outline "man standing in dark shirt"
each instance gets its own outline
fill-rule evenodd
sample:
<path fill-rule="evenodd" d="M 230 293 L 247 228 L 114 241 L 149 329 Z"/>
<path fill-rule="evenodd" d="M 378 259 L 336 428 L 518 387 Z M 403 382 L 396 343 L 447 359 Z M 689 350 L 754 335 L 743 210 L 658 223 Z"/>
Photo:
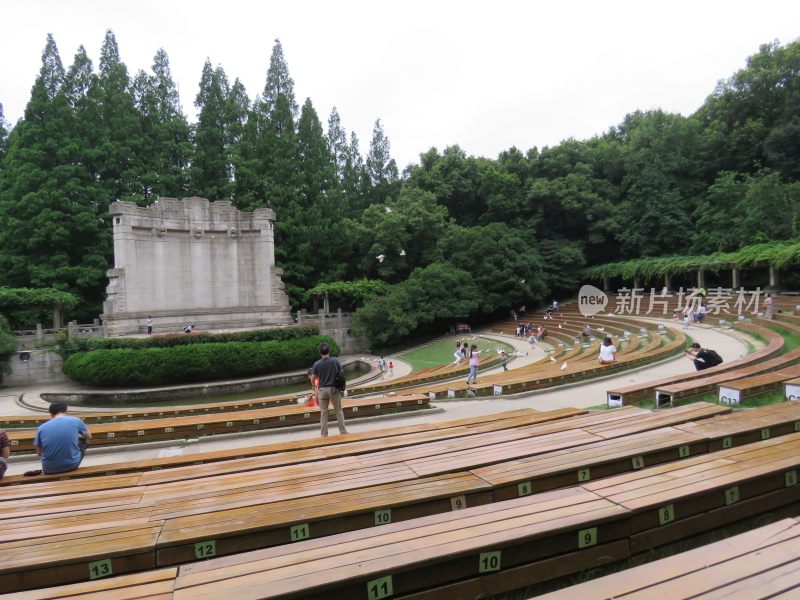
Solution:
<path fill-rule="evenodd" d="M 338 359 L 330 356 L 330 347 L 326 342 L 319 345 L 321 359 L 315 362 L 312 368 L 312 374 L 319 377 L 318 396 L 319 400 L 321 431 L 321 437 L 328 437 L 328 403 L 332 401 L 340 434 L 347 434 L 345 424 L 340 391 L 336 388 L 335 383 L 337 373 L 343 373 L 343 369 Z"/>

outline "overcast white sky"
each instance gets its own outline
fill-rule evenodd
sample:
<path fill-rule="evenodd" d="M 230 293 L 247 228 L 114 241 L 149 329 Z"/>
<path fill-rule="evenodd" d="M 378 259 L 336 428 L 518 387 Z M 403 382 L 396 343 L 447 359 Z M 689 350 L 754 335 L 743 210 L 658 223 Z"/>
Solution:
<path fill-rule="evenodd" d="M 712 92 L 716 82 L 731 75 L 760 44 L 776 39 L 786 43 L 800 37 L 800 2 L 794 1 L 568 1 L 343 1 L 159 1 L 19 0 L 0 3 L 0 101 L 10 122 L 21 117 L 39 67 L 47 33 L 53 33 L 66 67 L 80 44 L 85 46 L 96 67 L 105 30 L 113 29 L 130 74 L 149 68 L 156 49 L 166 48 L 186 113 L 195 120 L 193 101 L 205 58 L 222 65 L 231 80 L 239 76 L 251 98 L 263 88 L 274 38 L 282 41 L 299 104 L 310 96 L 324 124 L 335 104 L 348 131 L 355 130 L 366 153 L 375 118 L 381 117 L 400 169 L 429 148 L 458 144 L 469 154 L 493 157 L 513 144 L 523 150 L 555 144 L 569 137 L 584 139 L 609 128 L 633 110 L 658 108 L 689 115 Z"/>

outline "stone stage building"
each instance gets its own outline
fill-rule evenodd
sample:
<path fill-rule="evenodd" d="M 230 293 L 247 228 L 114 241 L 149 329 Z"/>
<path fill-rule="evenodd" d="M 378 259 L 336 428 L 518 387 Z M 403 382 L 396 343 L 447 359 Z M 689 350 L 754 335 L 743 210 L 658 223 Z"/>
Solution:
<path fill-rule="evenodd" d="M 274 234 L 275 212 L 265 208 L 249 212 L 239 211 L 228 201 L 209 202 L 206 198 L 191 197 L 184 199 L 160 198 L 151 206 L 144 208 L 130 202 L 117 201 L 109 207 L 113 222 L 114 268 L 107 271 L 109 280 L 102 318 L 108 335 L 115 335 L 145 332 L 147 315 L 152 315 L 155 331 L 179 331 L 189 323 L 202 330 L 284 325 L 292 323 L 280 269 L 274 265 Z"/>

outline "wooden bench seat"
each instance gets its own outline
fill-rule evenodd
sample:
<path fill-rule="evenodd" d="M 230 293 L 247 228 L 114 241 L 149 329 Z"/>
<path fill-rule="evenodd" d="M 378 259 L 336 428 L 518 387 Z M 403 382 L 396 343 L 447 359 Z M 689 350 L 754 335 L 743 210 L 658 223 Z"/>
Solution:
<path fill-rule="evenodd" d="M 273 460 L 263 463 L 269 466 L 298 463 L 415 445 L 431 441 L 462 437 L 550 421 L 582 414 L 587 411 L 571 408 L 540 412 L 530 408 L 461 419 L 393 428 L 386 428 L 321 438 L 313 438 L 234 449 L 84 467 L 69 473 L 31 477 L 9 476 L 0 481 L 0 485 L 14 485 L 90 477 L 108 476 L 134 472 L 153 471 L 188 466 L 195 467 L 194 471 L 200 476 L 206 471 L 213 472 L 211 465 L 218 462 L 272 456 Z M 195 468 L 202 464 L 209 466 L 202 469 Z"/>
<path fill-rule="evenodd" d="M 312 536 L 332 534 L 347 528 L 373 527 L 388 515 L 397 531 L 405 530 L 398 521 L 421 514 L 435 514 L 434 520 L 452 515 L 458 501 L 474 510 L 489 508 L 500 488 L 479 475 L 477 470 L 421 478 L 408 471 L 408 463 L 356 469 L 353 464 L 338 458 L 323 465 L 311 464 L 215 477 L 212 485 L 199 487 L 192 480 L 144 486 L 139 505 L 120 503 L 130 499 L 131 490 L 82 493 L 90 506 L 100 505 L 103 496 L 117 503 L 97 533 L 113 538 L 114 517 L 139 526 L 137 506 L 150 508 L 148 524 L 160 524 L 161 530 L 151 556 L 156 565 L 191 560 L 211 547 L 215 555 Z M 680 508 L 676 520 L 695 517 L 705 508 L 717 508 L 711 503 L 691 504 L 693 494 L 710 495 L 721 486 L 731 486 L 734 477 L 748 502 L 763 491 L 770 496 L 763 506 L 773 506 L 787 499 L 785 488 L 775 489 L 776 473 L 799 461 L 800 434 L 793 434 L 705 456 L 684 456 L 675 446 L 702 444 L 702 436 L 670 428 L 639 437 L 631 443 L 624 436 L 594 443 L 594 450 L 583 454 L 595 474 L 582 486 L 600 485 L 594 492 L 635 513 L 623 527 L 638 536 L 637 543 L 644 548 L 641 536 L 652 535 L 650 516 L 639 522 L 638 511 L 649 514 L 653 504 L 671 498 Z M 41 551 L 25 566 L 26 554 L 19 545 L 6 547 L 0 541 L 0 552 L 13 557 L 13 568 L 24 571 L 34 566 L 43 573 L 50 559 L 49 581 L 78 581 L 67 577 L 85 578 L 84 566 L 101 559 L 86 561 L 76 548 L 67 559 L 56 555 L 57 542 L 78 541 L 85 519 L 77 525 L 69 520 L 69 510 L 55 516 L 50 509 L 70 502 L 80 520 L 93 509 L 81 505 L 81 499 L 62 496 L 38 499 L 35 507 L 20 506 L 20 511 L 44 515 L 55 537 L 42 536 L 43 531 L 30 531 Z M 632 457 L 650 447 L 649 456 L 672 452 L 682 461 L 633 471 Z M 576 465 L 563 450 L 540 455 L 552 475 L 575 473 Z M 604 416 L 621 423 L 632 416 L 650 413 L 634 407 L 574 418 L 600 427 Z M 624 457 L 632 472 L 597 482 L 592 477 L 602 475 L 601 463 L 620 462 Z M 585 550 L 562 545 L 552 527 L 563 533 L 563 521 L 552 522 L 546 547 L 562 554 Z M 19 514 L 10 529 L 0 522 L 0 533 L 21 538 L 17 527 L 35 528 L 37 523 Z M 122 554 L 111 558 L 114 573 L 128 570 Z M 17 572 L 0 565 L 0 583 Z M 129 551 L 141 555 L 137 533 Z M 555 422 L 529 426 L 533 430 L 561 425 Z M 601 546 L 621 539 L 608 540 L 598 533 Z M 114 543 L 115 552 L 125 552 L 120 541 Z M 759 510 L 761 505 L 752 502 L 746 510 Z M 533 504 L 541 506 L 544 498 L 540 493 Z M 582 452 L 591 446 L 577 446 L 572 452 Z M 650 503 L 636 508 L 644 495 Z M 325 538 L 310 540 L 322 547 Z M 618 451 L 626 444 L 627 457 Z M 58 482 L 64 487 L 78 482 Z M 444 461 L 439 470 L 450 469 Z M 8 513 L 0 506 L 0 516 Z M 776 500 L 775 491 L 784 493 Z M 627 552 L 627 539 L 621 547 Z M 433 486 L 427 493 L 427 481 Z"/>
<path fill-rule="evenodd" d="M 677 533 L 685 536 L 770 509 L 778 503 L 787 504 L 800 498 L 800 486 L 786 487 L 786 472 L 797 474 L 800 458 L 796 453 L 800 435 L 794 434 L 780 440 L 769 440 L 746 447 L 667 464 L 573 488 L 468 509 L 460 514 L 452 513 L 263 550 L 180 567 L 174 598 L 210 599 L 224 591 L 238 598 L 374 598 L 377 591 L 390 589 L 393 596 L 460 598 L 465 585 L 485 571 L 497 586 L 493 592 L 509 591 L 517 581 L 504 581 L 503 572 L 560 557 L 561 569 L 547 572 L 539 568 L 539 582 L 567 571 L 574 573 L 587 568 L 579 559 L 582 540 L 593 545 L 628 541 L 631 554 L 670 541 Z M 555 509 L 546 526 L 537 514 Z M 696 526 L 690 533 L 681 529 L 690 518 Z M 568 502 L 563 503 L 564 493 L 570 494 Z M 583 490 L 595 493 L 584 497 Z M 499 571 L 492 575 L 491 564 Z M 610 499 L 611 506 L 599 502 Z M 657 527 L 660 535 L 650 534 Z"/>
<path fill-rule="evenodd" d="M 800 431 L 800 404 L 787 402 L 746 410 L 742 410 L 724 415 L 715 416 L 701 421 L 678 424 L 676 428 L 703 436 L 709 441 L 709 451 L 714 451 Z"/>
<path fill-rule="evenodd" d="M 800 377 L 800 365 L 796 364 L 778 370 L 739 379 L 719 385 L 719 403 L 735 405 L 740 403 L 746 399 L 780 390 L 784 382 Z"/>
<path fill-rule="evenodd" d="M 800 571 L 800 524 L 797 519 L 787 518 L 729 538 L 649 563 L 547 594 L 536 596 L 537 600 L 632 600 L 636 598 L 655 598 L 700 597 L 756 599 L 796 597 L 800 581 L 797 576 Z"/>
<path fill-rule="evenodd" d="M 760 350 L 743 358 L 723 363 L 700 372 L 694 371 L 688 371 L 690 364 L 687 359 L 687 373 L 683 375 L 674 375 L 668 378 L 654 380 L 638 384 L 616 388 L 607 391 L 607 400 L 610 406 L 619 406 L 623 404 L 640 402 L 653 397 L 657 388 L 736 370 L 740 368 L 777 357 L 781 354 L 784 344 L 783 337 L 765 327 L 751 323 L 737 323 L 736 328 L 745 332 L 752 332 L 758 334 L 767 340 L 767 345 Z"/>
<path fill-rule="evenodd" d="M 285 541 L 292 528 L 304 524 L 316 535 L 324 535 L 338 530 L 374 525 L 378 505 L 395 513 L 394 520 L 453 509 L 455 501 L 467 506 L 494 501 L 490 484 L 463 469 L 461 473 L 447 474 L 458 467 L 452 461 L 462 461 L 465 467 L 503 460 L 507 456 L 522 456 L 565 448 L 600 439 L 577 428 L 554 433 L 547 428 L 561 427 L 554 422 L 524 427 L 527 444 L 509 442 L 494 433 L 472 436 L 475 451 L 440 441 L 413 448 L 336 459 L 328 461 L 237 473 L 217 473 L 211 486 L 197 484 L 206 480 L 183 479 L 178 471 L 171 480 L 160 479 L 170 471 L 143 473 L 136 487 L 89 491 L 85 484 L 98 482 L 92 479 L 8 488 L 12 494 L 48 486 L 47 495 L 30 496 L 15 509 L 9 505 L 22 498 L 5 498 L 0 504 L 0 524 L 0 535 L 21 537 L 21 532 L 34 536 L 43 547 L 49 539 L 63 535 L 79 536 L 89 521 L 85 518 L 93 511 L 99 511 L 97 532 L 124 520 L 139 523 L 142 516 L 136 509 L 147 509 L 148 523 L 175 523 L 161 547 L 156 562 L 192 560 L 194 545 L 206 541 L 205 532 L 227 540 L 214 552 L 225 553 Z M 630 407 L 617 411 L 606 411 L 575 418 L 585 426 L 599 426 L 606 421 L 631 421 L 650 412 Z M 314 505 L 331 512 L 320 522 L 309 523 Z M 295 525 L 268 521 L 276 506 L 283 506 L 281 514 Z M 232 530 L 221 536 L 213 523 L 228 523 Z M 354 498 L 372 499 L 372 504 L 351 505 Z M 19 548 L 14 551 L 15 561 L 25 561 L 25 553 Z M 79 567 L 69 572 L 81 575 L 84 563 L 72 555 Z M 41 569 L 49 553 L 35 555 Z M 438 461 L 423 457 L 443 453 Z M 325 524 L 337 513 L 336 523 Z M 198 537 L 191 538 L 187 523 Z M 255 533 L 258 522 L 265 528 Z M 453 477 L 461 487 L 453 488 Z M 440 480 L 450 487 L 436 486 Z"/>
<path fill-rule="evenodd" d="M 279 407 L 242 411 L 126 422 L 97 424 L 92 426 L 92 445 L 98 446 L 189 438 L 216 434 L 248 431 L 319 422 L 319 407 L 284 406 Z M 429 405 L 428 398 L 424 394 L 363 399 L 343 399 L 343 407 L 346 417 L 357 417 L 388 413 L 400 410 L 415 410 Z M 34 429 L 8 430 L 12 452 L 33 451 Z"/>
<path fill-rule="evenodd" d="M 627 512 L 584 490 L 576 489 L 543 494 L 536 502 L 515 500 L 417 520 L 411 523 L 396 524 L 330 537 L 324 545 L 315 540 L 223 559 L 224 563 L 210 562 L 180 569 L 174 599 L 210 599 L 225 594 L 238 598 L 272 597 L 303 598 L 366 598 L 389 587 L 396 596 L 478 573 L 481 568 L 495 570 L 581 550 L 580 533 L 584 529 L 603 526 L 603 537 L 598 540 L 589 533 L 583 534 L 606 546 L 625 538 L 624 518 Z M 626 554 L 623 542 L 614 546 L 616 559 Z M 575 560 L 573 566 L 585 566 L 585 561 Z M 553 520 L 560 524 L 554 531 Z"/>
<path fill-rule="evenodd" d="M 178 568 L 166 568 L 156 570 L 68 585 L 24 592 L 16 592 L 12 597 L 17 600 L 134 600 L 138 599 L 159 600 L 171 600 Z"/>
<path fill-rule="evenodd" d="M 715 391 L 719 386 L 754 376 L 770 373 L 794 366 L 800 359 L 800 348 L 796 348 L 778 357 L 741 367 L 734 370 L 710 375 L 705 377 L 701 375 L 690 380 L 664 386 L 658 386 L 655 391 L 657 406 L 671 405 L 674 401 Z M 698 372 L 702 374 L 712 369 L 708 369 Z"/>

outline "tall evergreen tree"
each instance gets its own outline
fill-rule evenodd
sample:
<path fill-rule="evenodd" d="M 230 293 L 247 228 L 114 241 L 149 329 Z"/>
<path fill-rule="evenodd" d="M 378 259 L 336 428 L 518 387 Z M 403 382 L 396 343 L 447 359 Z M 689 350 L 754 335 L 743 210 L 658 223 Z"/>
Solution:
<path fill-rule="evenodd" d="M 177 89 L 172 77 L 167 53 L 163 48 L 158 50 L 153 60 L 152 76 L 140 71 L 135 77 L 133 87 L 135 102 L 141 125 L 143 144 L 137 153 L 140 174 L 140 193 L 146 205 L 159 196 L 176 197 L 185 196 L 188 190 L 187 172 L 192 150 L 190 128 L 181 107 Z"/>
<path fill-rule="evenodd" d="M 130 87 L 130 80 L 126 66 L 121 60 L 116 39 L 112 31 L 107 30 L 101 49 L 98 75 L 93 82 L 88 94 L 93 104 L 90 126 L 94 131 L 97 142 L 87 153 L 90 167 L 100 180 L 107 195 L 108 202 L 118 199 L 141 200 L 139 178 L 141 174 L 136 158 L 137 152 L 142 146 L 141 126 Z"/>
<path fill-rule="evenodd" d="M 342 222 L 347 212 L 341 186 L 327 141 L 323 134 L 322 126 L 310 99 L 305 99 L 298 125 L 298 154 L 300 170 L 299 183 L 299 203 L 290 216 L 293 227 L 287 230 L 287 234 L 291 233 L 292 239 L 283 238 L 293 249 L 291 266 L 295 273 L 287 272 L 304 290 L 314 286 L 318 280 L 337 280 L 344 276 L 346 259 L 345 255 L 346 239 L 340 234 Z M 318 243 L 324 239 L 325 252 L 319 252 Z"/>
<path fill-rule="evenodd" d="M 339 178 L 344 180 L 349 150 L 346 132 L 342 126 L 340 117 L 336 107 L 334 106 L 328 120 L 327 141 Z"/>
<path fill-rule="evenodd" d="M 102 219 L 108 208 L 103 189 L 85 165 L 84 130 L 78 121 L 86 115 L 81 111 L 89 102 L 87 98 L 91 84 L 91 64 L 81 48 L 69 73 L 65 73 L 53 36 L 48 36 L 42 59 L 42 67 L 32 89 L 31 97 L 22 120 L 13 130 L 0 184 L 0 283 L 13 286 L 54 287 L 75 292 L 84 298 L 86 315 L 98 314 L 110 246 L 110 230 Z"/>
<path fill-rule="evenodd" d="M 5 119 L 4 115 L 3 106 L 0 102 L 0 170 L 2 167 L 2 161 L 6 153 L 9 133 L 9 126 Z"/>
<path fill-rule="evenodd" d="M 369 150 L 366 160 L 366 168 L 373 190 L 373 201 L 384 202 L 393 190 L 395 184 L 398 180 L 398 170 L 395 162 L 390 155 L 390 141 L 384 132 L 380 119 L 376 119 Z"/>
<path fill-rule="evenodd" d="M 214 70 L 208 58 L 203 69 L 199 90 L 194 105 L 200 110 L 195 132 L 195 149 L 191 168 L 193 193 L 212 200 L 227 199 L 231 196 L 232 188 L 228 163 L 228 136 L 227 127 L 229 83 L 226 74 L 220 65 Z"/>
<path fill-rule="evenodd" d="M 355 132 L 351 132 L 350 141 L 345 158 L 342 180 L 342 184 L 350 216 L 354 218 L 359 216 L 369 204 L 369 194 L 370 185 L 369 180 L 359 146 L 359 141 Z"/>

